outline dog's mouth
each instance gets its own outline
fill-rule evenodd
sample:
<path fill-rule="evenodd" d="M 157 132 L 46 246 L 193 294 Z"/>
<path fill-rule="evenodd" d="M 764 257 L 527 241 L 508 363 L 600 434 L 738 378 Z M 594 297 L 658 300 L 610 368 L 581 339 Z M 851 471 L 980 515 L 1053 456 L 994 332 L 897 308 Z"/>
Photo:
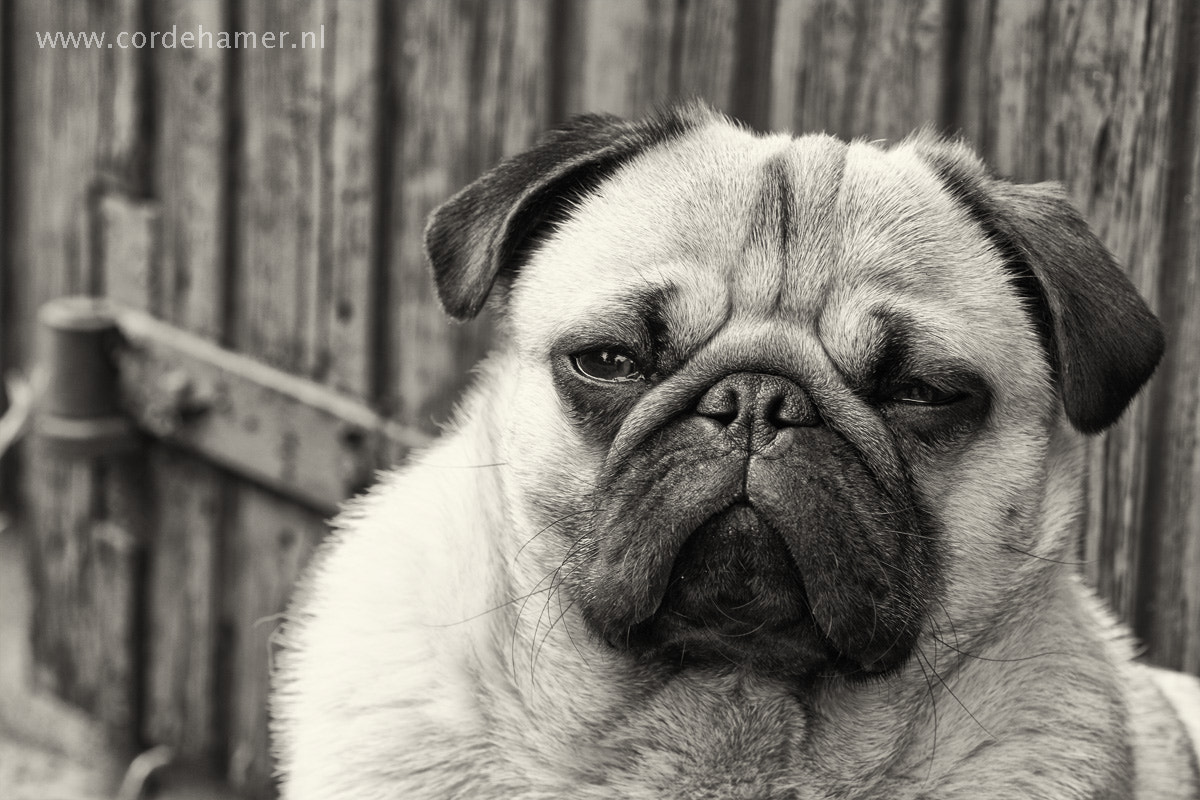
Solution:
<path fill-rule="evenodd" d="M 754 507 L 742 501 L 716 514 L 699 526 L 679 549 L 661 602 L 649 618 L 629 628 L 624 644 L 642 657 L 680 666 L 736 666 L 787 677 L 807 676 L 824 667 L 845 671 L 843 660 L 818 629 L 800 571 L 783 538 Z"/>
<path fill-rule="evenodd" d="M 829 675 L 875 676 L 898 668 L 908 660 L 939 589 L 937 528 L 902 482 L 892 478 L 897 469 L 874 469 L 839 433 L 825 427 L 788 434 L 792 444 L 767 458 L 703 443 L 704 423 L 686 418 L 666 428 L 651 447 L 638 448 L 617 462 L 612 475 L 602 476 L 596 509 L 568 553 L 566 574 L 586 622 L 600 638 L 635 657 L 659 664 L 731 666 L 797 680 Z"/>

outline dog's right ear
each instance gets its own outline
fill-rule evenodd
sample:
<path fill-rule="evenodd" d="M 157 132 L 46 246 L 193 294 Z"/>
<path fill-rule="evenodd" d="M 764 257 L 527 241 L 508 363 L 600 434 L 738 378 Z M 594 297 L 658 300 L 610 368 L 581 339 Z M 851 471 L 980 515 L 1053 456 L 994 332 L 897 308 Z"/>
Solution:
<path fill-rule="evenodd" d="M 721 117 L 702 103 L 674 107 L 646 120 L 632 122 L 610 115 L 584 114 L 549 132 L 534 148 L 507 159 L 454 196 L 433 213 L 425 230 L 425 247 L 442 305 L 448 314 L 459 320 L 469 320 L 480 312 L 499 273 L 517 268 L 522 246 L 564 201 L 581 197 L 636 155 Z"/>
<path fill-rule="evenodd" d="M 952 195 L 960 201 L 1007 263 L 1019 292 L 1026 297 L 1030 314 L 1042 335 L 1068 420 L 1082 433 L 1097 433 L 1114 424 L 1154 370 L 1165 348 L 1162 326 L 1112 256 L 1067 199 L 1065 192 L 1057 184 L 1015 184 L 991 176 L 978 158 L 963 145 L 919 136 L 912 141 L 916 151 L 936 172 Z"/>

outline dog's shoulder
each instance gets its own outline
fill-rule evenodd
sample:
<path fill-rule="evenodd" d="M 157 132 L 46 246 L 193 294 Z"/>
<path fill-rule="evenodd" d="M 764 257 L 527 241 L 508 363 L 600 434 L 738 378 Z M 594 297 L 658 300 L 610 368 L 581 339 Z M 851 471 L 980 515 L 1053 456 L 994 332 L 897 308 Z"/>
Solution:
<path fill-rule="evenodd" d="M 272 721 L 285 798 L 307 796 L 371 798 L 396 789 L 395 765 L 402 763 L 414 792 L 446 797 L 463 796 L 454 787 L 466 780 L 465 766 L 479 760 L 467 745 L 486 724 L 474 702 L 470 650 L 480 622 L 473 619 L 489 602 L 488 558 L 463 559 L 455 555 L 489 548 L 486 520 L 460 518 L 476 512 L 461 500 L 478 494 L 478 483 L 490 479 L 471 443 L 479 439 L 449 434 L 425 452 L 413 456 L 408 466 L 386 475 L 372 491 L 350 503 L 334 523 L 334 531 L 314 555 L 295 592 L 285 620 L 273 677 Z M 296 754 L 319 752 L 322 759 L 299 759 Z"/>
<path fill-rule="evenodd" d="M 1133 741 L 1139 798 L 1162 800 L 1192 800 L 1200 796 L 1200 681 L 1196 677 L 1140 664 L 1131 664 L 1128 686 L 1129 725 Z"/>
<path fill-rule="evenodd" d="M 1200 797 L 1200 679 L 1193 676 L 1148 665 L 1136 659 L 1137 644 L 1133 635 L 1081 581 L 1076 581 L 1099 636 L 1105 643 L 1109 659 L 1120 675 L 1126 716 L 1126 729 L 1132 752 L 1137 798 L 1149 800 L 1194 800 Z"/>

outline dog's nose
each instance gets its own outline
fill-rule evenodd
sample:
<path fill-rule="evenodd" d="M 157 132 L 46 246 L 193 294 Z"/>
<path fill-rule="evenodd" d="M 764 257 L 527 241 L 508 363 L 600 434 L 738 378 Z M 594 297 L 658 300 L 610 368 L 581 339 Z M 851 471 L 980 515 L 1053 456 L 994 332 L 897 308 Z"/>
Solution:
<path fill-rule="evenodd" d="M 753 449 L 769 444 L 780 430 L 791 427 L 809 427 L 821 424 L 820 415 L 805 391 L 792 381 L 776 375 L 744 372 L 727 376 L 708 389 L 696 405 L 696 413 L 722 423 L 727 429 L 749 435 Z"/>

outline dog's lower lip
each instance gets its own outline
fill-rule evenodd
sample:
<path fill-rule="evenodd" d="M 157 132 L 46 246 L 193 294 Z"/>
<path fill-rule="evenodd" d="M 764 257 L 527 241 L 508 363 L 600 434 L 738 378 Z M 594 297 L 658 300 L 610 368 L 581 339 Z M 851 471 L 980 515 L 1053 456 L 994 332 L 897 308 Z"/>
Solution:
<path fill-rule="evenodd" d="M 671 565 L 671 572 L 653 610 L 632 622 L 635 628 L 658 618 L 666 623 L 710 629 L 730 635 L 750 635 L 754 630 L 768 625 L 774 629 L 792 619 L 808 618 L 809 612 L 801 575 L 784 540 L 749 502 L 735 500 L 700 524 L 681 545 Z"/>

